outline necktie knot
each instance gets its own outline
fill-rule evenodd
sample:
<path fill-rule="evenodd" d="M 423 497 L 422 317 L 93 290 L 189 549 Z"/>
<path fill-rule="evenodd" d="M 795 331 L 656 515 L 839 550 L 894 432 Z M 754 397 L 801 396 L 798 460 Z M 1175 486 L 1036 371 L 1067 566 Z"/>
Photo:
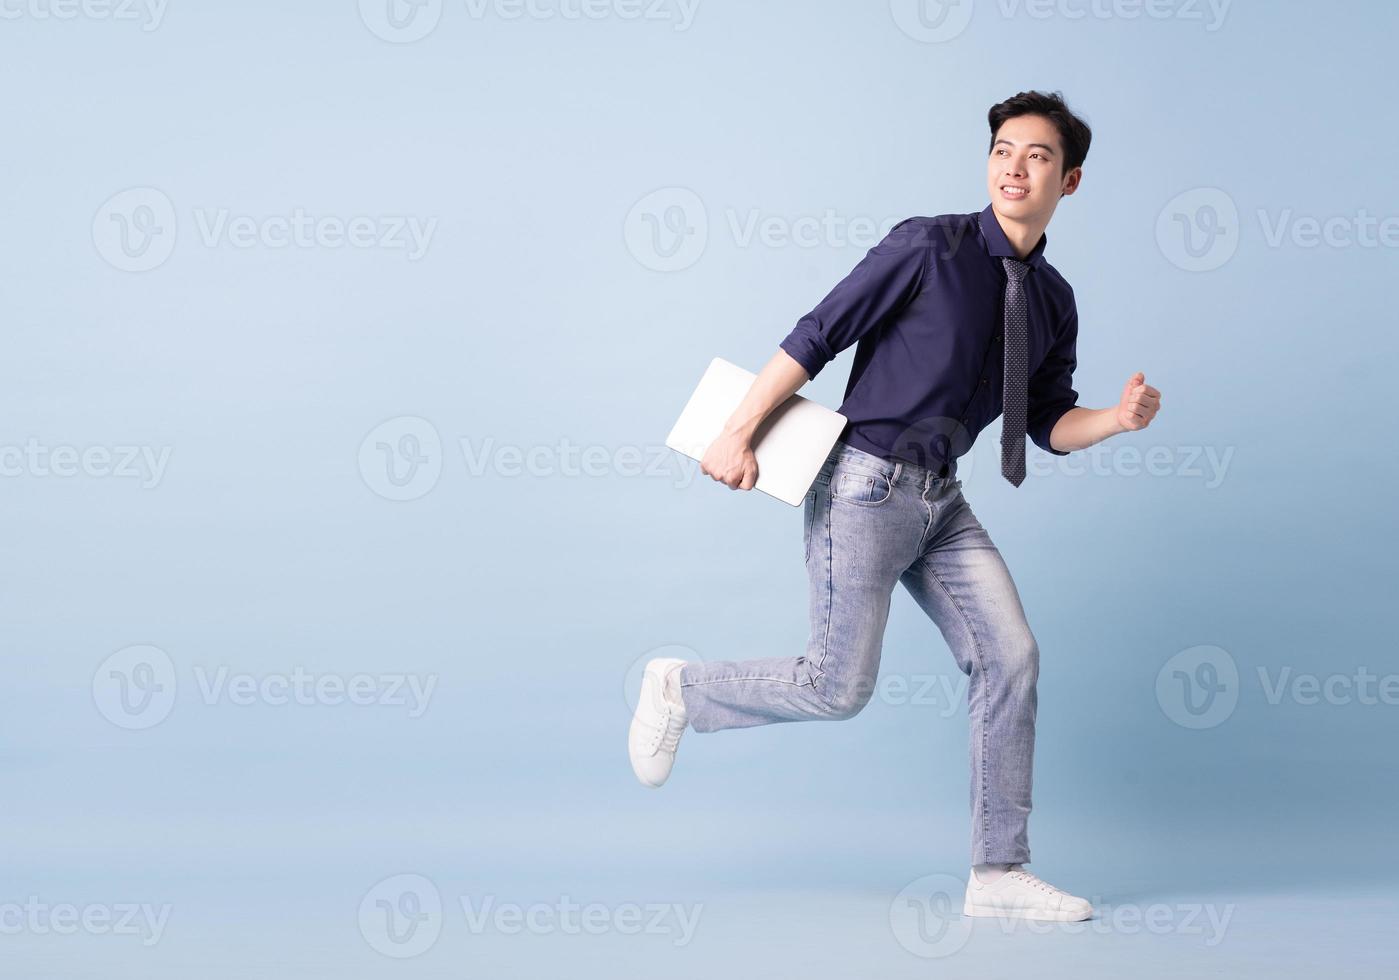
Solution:
<path fill-rule="evenodd" d="M 1028 264 L 1020 260 L 1008 257 L 1003 257 L 1003 263 L 1007 273 L 1008 278 L 1013 282 L 1019 282 L 1023 281 L 1029 270 Z"/>

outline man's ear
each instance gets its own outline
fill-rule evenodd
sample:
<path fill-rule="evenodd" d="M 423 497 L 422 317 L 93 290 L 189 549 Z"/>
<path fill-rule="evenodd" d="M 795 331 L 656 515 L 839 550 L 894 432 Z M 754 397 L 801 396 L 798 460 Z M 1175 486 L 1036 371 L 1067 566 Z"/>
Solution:
<path fill-rule="evenodd" d="M 1076 167 L 1065 176 L 1061 189 L 1061 197 L 1073 194 L 1077 189 L 1081 182 L 1082 174 L 1082 167 Z"/>

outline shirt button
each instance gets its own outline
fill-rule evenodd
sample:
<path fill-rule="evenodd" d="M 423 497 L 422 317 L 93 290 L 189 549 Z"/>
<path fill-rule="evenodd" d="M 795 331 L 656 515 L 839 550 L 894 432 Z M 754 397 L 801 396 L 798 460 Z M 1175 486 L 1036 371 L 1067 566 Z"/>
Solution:
<path fill-rule="evenodd" d="M 1001 334 L 998 333 L 993 336 L 994 341 L 1000 341 L 1001 339 Z"/>
<path fill-rule="evenodd" d="M 987 385 L 988 383 L 988 379 L 986 378 L 982 378 L 980 382 L 983 386 Z"/>

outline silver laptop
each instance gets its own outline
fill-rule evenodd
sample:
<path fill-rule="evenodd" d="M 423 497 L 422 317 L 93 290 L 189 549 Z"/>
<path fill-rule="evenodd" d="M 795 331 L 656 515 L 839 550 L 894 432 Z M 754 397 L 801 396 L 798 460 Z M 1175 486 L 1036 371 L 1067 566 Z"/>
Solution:
<path fill-rule="evenodd" d="M 800 505 L 848 420 L 845 416 L 795 393 L 763 420 L 752 443 L 759 471 L 754 488 L 796 507 Z M 667 446 L 694 460 L 699 461 L 748 392 L 757 375 L 717 356 L 710 364 L 666 440 Z"/>

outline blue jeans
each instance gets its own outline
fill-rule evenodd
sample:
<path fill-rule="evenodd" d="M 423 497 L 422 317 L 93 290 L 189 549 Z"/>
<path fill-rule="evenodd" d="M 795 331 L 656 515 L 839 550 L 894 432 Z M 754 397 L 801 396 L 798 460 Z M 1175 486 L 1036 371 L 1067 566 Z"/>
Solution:
<path fill-rule="evenodd" d="M 900 581 L 939 629 L 962 672 L 968 675 L 973 864 L 1029 862 L 1027 826 L 1030 810 L 1039 651 L 1003 558 L 961 494 L 961 481 L 911 463 L 887 461 L 838 440 L 804 501 L 805 557 L 809 583 L 810 636 L 804 656 L 687 663 L 680 673 L 681 690 L 691 726 L 700 733 L 789 721 L 850 719 L 866 705 L 874 691 L 893 588 Z"/>

